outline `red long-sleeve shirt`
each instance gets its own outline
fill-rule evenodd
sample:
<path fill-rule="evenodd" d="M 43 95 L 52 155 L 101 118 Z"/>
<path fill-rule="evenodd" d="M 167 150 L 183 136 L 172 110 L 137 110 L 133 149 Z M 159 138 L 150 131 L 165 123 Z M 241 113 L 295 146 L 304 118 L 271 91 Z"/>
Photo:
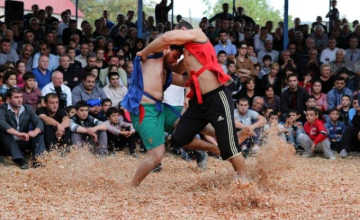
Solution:
<path fill-rule="evenodd" d="M 313 140 L 315 145 L 323 141 L 327 138 L 327 131 L 322 122 L 318 119 L 316 119 L 314 123 L 312 125 L 308 122 L 305 123 L 304 128 L 305 133 L 309 136 L 311 140 Z"/>

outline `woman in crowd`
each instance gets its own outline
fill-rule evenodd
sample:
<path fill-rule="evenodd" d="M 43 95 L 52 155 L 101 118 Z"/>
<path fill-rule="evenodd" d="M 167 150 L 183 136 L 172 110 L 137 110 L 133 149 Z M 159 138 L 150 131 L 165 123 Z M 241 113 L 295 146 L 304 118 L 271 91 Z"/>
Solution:
<path fill-rule="evenodd" d="M 275 91 L 273 86 L 269 84 L 263 87 L 265 92 L 263 97 L 264 101 L 264 108 L 271 108 L 275 111 L 279 113 L 279 115 L 281 115 L 280 112 L 281 107 L 280 104 L 281 100 L 280 97 L 275 94 Z"/>
<path fill-rule="evenodd" d="M 320 81 L 319 80 L 315 80 L 312 85 L 311 92 L 310 94 L 314 96 L 316 100 L 316 108 L 323 113 L 325 113 L 328 109 L 327 95 L 321 92 L 322 90 L 322 85 Z"/>
<path fill-rule="evenodd" d="M 237 49 L 238 50 L 238 54 L 236 58 L 236 70 L 237 74 L 242 82 L 244 82 L 248 79 L 258 77 L 255 75 L 254 68 L 252 61 L 247 57 L 246 51 L 247 53 L 247 43 L 243 41 L 244 42 L 240 42 Z"/>
<path fill-rule="evenodd" d="M 277 63 L 273 63 L 271 66 L 271 68 L 270 73 L 262 77 L 261 81 L 260 82 L 260 93 L 263 94 L 265 90 L 264 89 L 266 85 L 271 85 L 273 88 L 275 95 L 280 96 L 281 96 L 282 81 L 280 77 L 278 76 L 279 70 L 279 64 Z"/>
<path fill-rule="evenodd" d="M 261 95 L 256 91 L 255 86 L 255 80 L 252 78 L 250 78 L 245 81 L 243 86 L 241 90 L 234 96 L 236 100 L 239 100 L 241 98 L 247 98 L 249 101 L 249 106 L 252 106 L 252 104 L 254 97 L 259 96 Z"/>

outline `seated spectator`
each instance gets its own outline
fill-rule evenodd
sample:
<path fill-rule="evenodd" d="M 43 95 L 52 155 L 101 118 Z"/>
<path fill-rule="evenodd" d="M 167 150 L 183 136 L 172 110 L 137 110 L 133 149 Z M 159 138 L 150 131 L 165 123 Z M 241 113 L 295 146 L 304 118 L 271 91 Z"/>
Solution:
<path fill-rule="evenodd" d="M 321 92 L 326 94 L 334 87 L 335 77 L 330 75 L 330 65 L 328 64 L 322 64 L 320 68 L 320 76 L 318 79 L 321 83 L 322 84 L 322 88 Z"/>
<path fill-rule="evenodd" d="M 322 51 L 320 57 L 320 62 L 328 64 L 331 62 L 335 60 L 336 56 L 336 52 L 337 52 L 339 48 L 336 47 L 336 40 L 333 38 L 329 38 L 328 43 L 328 47 L 323 50 Z"/>
<path fill-rule="evenodd" d="M 220 50 L 221 51 L 225 51 L 226 54 L 228 59 L 234 59 L 237 52 L 236 53 L 236 49 L 235 45 L 232 44 L 230 38 L 229 40 L 229 35 L 227 30 L 222 29 L 219 33 L 219 37 L 220 39 L 218 44 L 214 47 L 216 54 L 218 54 Z"/>
<path fill-rule="evenodd" d="M 11 49 L 11 44 L 10 40 L 4 38 L 0 40 L 0 65 L 4 64 L 8 61 L 15 63 L 19 60 L 19 56 L 18 55 L 14 49 Z"/>
<path fill-rule="evenodd" d="M 91 102 L 95 102 L 91 104 L 90 112 L 92 115 L 96 115 L 101 110 L 100 107 L 101 100 L 107 98 L 103 90 L 95 85 L 95 82 L 96 78 L 93 74 L 89 73 L 85 77 L 80 84 L 73 89 L 72 94 L 72 103 L 74 104 L 80 101 Z"/>
<path fill-rule="evenodd" d="M 238 56 L 237 56 L 235 61 L 236 65 L 236 71 L 239 78 L 240 76 L 241 81 L 244 82 L 249 79 L 255 79 L 256 76 L 254 71 L 254 67 L 252 62 L 247 56 L 247 52 L 246 54 L 247 48 L 247 43 L 243 41 L 238 44 Z"/>
<path fill-rule="evenodd" d="M 341 105 L 341 99 L 344 94 L 348 95 L 352 98 L 353 95 L 351 90 L 345 87 L 346 86 L 345 81 L 346 80 L 342 77 L 336 77 L 335 79 L 334 88 L 327 93 L 328 105 L 328 109 L 337 108 L 339 111 L 342 106 Z"/>
<path fill-rule="evenodd" d="M 251 109 L 255 111 L 261 115 L 263 115 L 263 113 L 264 99 L 262 97 L 258 96 L 256 97 L 254 97 L 253 102 L 251 108 Z"/>
<path fill-rule="evenodd" d="M 231 76 L 233 80 L 233 84 L 232 82 L 228 87 L 232 93 L 233 100 L 235 99 L 235 95 L 241 90 L 242 86 L 242 84 L 239 77 L 236 74 L 236 70 L 235 63 L 232 61 L 228 61 L 227 64 L 227 74 Z M 234 101 L 234 105 L 236 102 L 237 101 Z"/>
<path fill-rule="evenodd" d="M 238 103 L 238 107 L 234 111 L 235 127 L 238 129 L 245 129 L 243 128 L 248 127 L 252 130 L 254 130 L 253 139 L 253 143 L 254 145 L 253 150 L 256 150 L 255 151 L 259 149 L 260 139 L 260 128 L 264 125 L 266 124 L 266 119 L 255 111 L 249 109 L 249 103 L 248 99 L 244 98 L 241 98 Z M 246 150 L 250 141 L 250 137 L 243 142 L 244 143 L 238 143 L 242 146 L 242 150 Z"/>
<path fill-rule="evenodd" d="M 25 65 L 26 71 L 30 71 L 32 70 L 33 60 L 32 54 L 33 50 L 33 46 L 30 44 L 24 44 L 22 48 L 21 52 L 19 56 L 19 60 L 20 60 L 25 63 Z"/>
<path fill-rule="evenodd" d="M 50 83 L 51 79 L 51 71 L 48 69 L 49 65 L 49 58 L 46 56 L 40 56 L 39 59 L 39 63 L 38 67 L 32 70 L 33 75 L 34 73 L 36 84 L 37 82 L 37 88 L 42 89 L 46 84 Z"/>
<path fill-rule="evenodd" d="M 33 69 L 38 67 L 40 64 L 40 57 L 45 56 L 48 58 L 48 65 L 47 69 L 51 71 L 51 72 L 55 70 L 59 65 L 59 57 L 54 55 L 50 53 L 50 47 L 48 43 L 42 42 L 40 44 L 40 52 L 39 52 L 34 55 L 33 62 Z"/>
<path fill-rule="evenodd" d="M 274 127 L 275 127 L 278 132 L 278 136 L 285 141 L 286 141 L 286 138 L 285 133 L 288 133 L 288 129 L 283 126 L 285 125 L 279 124 L 279 120 L 278 113 L 276 112 L 272 112 L 270 113 L 269 114 L 269 120 L 267 124 L 265 125 L 264 126 L 264 132 L 267 133 L 268 133 L 271 128 Z"/>
<path fill-rule="evenodd" d="M 278 51 L 273 50 L 273 42 L 270 40 L 266 40 L 265 45 L 265 49 L 258 52 L 257 60 L 260 62 L 260 65 L 264 66 L 262 61 L 264 56 L 267 55 L 269 55 L 271 57 L 271 61 L 273 62 L 277 62 L 278 61 L 279 53 Z"/>
<path fill-rule="evenodd" d="M 339 121 L 339 111 L 336 109 L 331 109 L 329 111 L 329 115 L 330 119 L 329 121 L 325 123 L 325 127 L 328 131 L 328 138 L 330 139 L 331 145 L 331 149 L 334 151 L 340 152 L 341 148 L 340 144 L 342 137 L 343 134 L 346 128 L 345 124 L 343 122 Z"/>
<path fill-rule="evenodd" d="M 112 101 L 108 98 L 101 100 L 101 108 L 100 112 L 94 117 L 101 121 L 103 121 L 103 122 L 107 120 L 107 116 L 106 114 L 108 110 L 112 105 Z"/>
<path fill-rule="evenodd" d="M 292 74 L 288 76 L 287 75 L 287 80 L 289 87 L 288 89 L 284 91 L 281 95 L 281 104 L 282 120 L 285 121 L 287 115 L 290 109 L 295 109 L 299 112 L 304 112 L 305 108 L 305 103 L 308 98 L 309 95 L 307 91 L 299 86 L 298 76 L 296 74 Z"/>
<path fill-rule="evenodd" d="M 288 130 L 287 137 L 288 142 L 292 144 L 296 149 L 300 145 L 298 142 L 298 138 L 301 133 L 304 133 L 303 124 L 304 123 L 300 120 L 301 116 L 296 110 L 292 109 L 291 109 L 288 114 L 285 121 L 285 126 Z"/>
<path fill-rule="evenodd" d="M 306 118 L 307 122 L 305 123 L 304 128 L 305 133 L 300 134 L 298 138 L 299 144 L 300 142 L 301 147 L 305 149 L 305 151 L 301 157 L 307 158 L 316 156 L 316 152 L 323 152 L 326 159 L 336 160 L 336 158 L 333 154 L 331 150 L 329 138 L 328 140 L 327 135 L 327 131 L 322 122 L 318 118 L 317 120 L 318 114 L 318 110 L 315 108 L 311 108 L 306 111 Z"/>
<path fill-rule="evenodd" d="M 111 152 L 115 150 L 121 150 L 127 143 L 129 147 L 129 152 L 132 157 L 138 158 L 138 155 L 136 154 L 135 131 L 135 130 L 132 124 L 130 123 L 125 122 L 123 117 L 119 114 L 119 110 L 114 107 L 110 107 L 112 108 L 109 108 L 106 114 L 108 119 L 105 123 L 107 126 L 107 132 L 109 151 Z"/>
<path fill-rule="evenodd" d="M 349 44 L 350 48 L 346 49 L 345 60 L 346 61 L 353 64 L 360 60 L 360 49 L 356 48 L 358 47 L 358 38 L 356 36 L 352 36 L 351 38 L 350 36 Z"/>
<path fill-rule="evenodd" d="M 119 84 L 119 76 L 117 72 L 110 72 L 108 76 L 108 77 L 110 84 L 105 86 L 103 89 L 104 92 L 107 97 L 112 100 L 112 105 L 113 107 L 117 107 L 118 105 L 123 99 L 127 92 L 127 88 L 123 85 Z"/>
<path fill-rule="evenodd" d="M 71 137 L 69 128 L 70 126 L 70 120 L 66 113 L 64 109 L 59 108 L 59 99 L 57 95 L 53 93 L 48 93 L 50 94 L 45 95 L 44 100 L 46 107 L 38 108 L 36 112 L 39 117 L 44 123 L 44 133 L 45 145 L 48 150 L 53 147 L 65 147 L 71 145 L 70 139 Z"/>
<path fill-rule="evenodd" d="M 64 55 L 60 57 L 59 62 L 59 67 L 53 72 L 57 71 L 62 73 L 63 77 L 63 83 L 71 89 L 73 89 L 77 84 L 77 80 L 75 83 L 74 79 L 76 76 L 76 72 L 74 69 L 70 68 L 70 60 L 69 56 L 65 55 Z"/>
<path fill-rule="evenodd" d="M 225 73 L 227 70 L 226 64 L 227 56 L 225 51 L 219 51 L 217 54 L 218 63 L 219 63 Z"/>
<path fill-rule="evenodd" d="M 317 108 L 315 107 L 316 105 L 316 98 L 314 96 L 310 95 L 309 96 L 305 104 L 306 104 L 306 111 L 305 111 L 303 112 L 302 113 L 301 117 L 302 117 L 301 119 L 304 124 L 306 121 L 306 112 L 308 110 L 313 108 Z M 327 121 L 324 115 L 318 110 L 318 114 L 317 119 L 318 119 L 324 123 L 326 122 L 324 121 Z"/>
<path fill-rule="evenodd" d="M 36 161 L 36 157 L 40 155 L 45 149 L 43 130 L 44 130 L 44 126 L 42 122 L 31 107 L 27 105 L 23 105 L 22 92 L 19 88 L 11 88 L 6 92 L 7 103 L 0 106 L 0 124 L 1 150 L 6 155 L 10 155 L 15 163 L 18 164 L 21 169 L 28 169 L 28 164 L 22 153 L 21 149 L 29 149 L 30 147 L 33 156 L 32 160 Z M 29 132 L 30 123 L 34 129 Z"/>
<path fill-rule="evenodd" d="M 350 108 L 346 113 L 346 110 L 344 109 L 349 109 L 344 107 L 343 108 L 340 112 L 341 116 L 342 114 L 344 115 L 340 118 L 344 119 L 345 126 L 346 124 L 346 115 L 348 118 L 347 125 L 350 125 L 351 123 L 352 118 L 353 120 L 354 115 L 356 115 L 356 110 L 359 104 L 359 100 L 358 99 L 359 95 L 356 95 L 352 98 L 354 99 L 347 102 L 352 104 L 348 104 L 347 106 L 351 107 Z M 344 99 L 344 103 L 341 105 L 346 106 L 346 100 L 349 100 L 345 98 Z M 345 94 L 344 97 L 346 96 Z M 342 111 L 343 110 L 345 111 Z"/>
<path fill-rule="evenodd" d="M 355 71 L 355 65 L 351 63 L 347 62 L 346 63 L 345 56 L 346 52 L 342 49 L 341 48 L 337 50 L 335 54 L 335 60 L 329 63 L 330 65 L 330 69 L 331 75 L 336 75 L 342 72 L 351 72 Z"/>
<path fill-rule="evenodd" d="M 42 96 L 44 96 L 50 93 L 54 93 L 58 96 L 59 100 L 59 109 L 63 109 L 68 106 L 72 105 L 72 94 L 70 88 L 66 86 L 63 82 L 63 75 L 60 71 L 56 71 L 52 73 L 52 82 L 48 83 L 42 90 Z"/>
<path fill-rule="evenodd" d="M 119 58 L 116 56 L 110 56 L 109 59 L 108 64 L 109 66 L 114 65 L 117 67 L 117 71 L 119 76 L 119 85 L 123 85 L 127 87 L 128 83 L 126 72 L 123 68 L 119 67 Z M 105 68 L 100 70 L 100 73 L 99 78 L 103 86 L 107 85 L 108 84 L 106 79 L 111 71 L 110 71 L 109 67 L 107 67 Z"/>
<path fill-rule="evenodd" d="M 257 92 L 255 85 L 255 80 L 251 78 L 247 80 L 246 80 L 243 85 L 242 89 L 234 96 L 235 98 L 235 100 L 239 100 L 241 98 L 246 98 L 248 101 L 249 106 L 252 106 L 252 104 L 254 97 L 259 96 L 261 95 Z"/>
<path fill-rule="evenodd" d="M 254 51 L 254 46 L 251 44 L 247 43 L 247 51 L 246 53 L 247 57 L 251 60 L 254 65 L 257 64 L 258 64 L 258 60 L 256 55 Z"/>
<path fill-rule="evenodd" d="M 80 49 L 80 53 L 79 55 L 75 57 L 75 60 L 81 63 L 82 64 L 82 68 L 84 68 L 87 64 L 87 58 L 89 54 L 89 44 L 85 42 L 83 42 L 82 44 L 81 42 Z"/>
<path fill-rule="evenodd" d="M 35 87 L 36 82 L 35 81 L 35 75 L 31 72 L 26 72 L 23 77 L 24 82 L 25 82 L 23 90 L 22 88 L 23 94 L 23 103 L 26 104 L 31 105 L 34 111 L 36 110 L 38 104 L 39 98 L 40 96 L 41 98 L 41 90 Z"/>
<path fill-rule="evenodd" d="M 311 33 L 309 36 L 309 38 L 311 38 L 314 40 L 315 44 L 315 48 L 318 52 L 319 53 L 326 48 L 327 48 L 328 44 L 328 36 L 324 30 L 324 28 L 320 25 L 318 25 L 314 27 L 314 33 Z"/>
<path fill-rule="evenodd" d="M 69 60 L 69 69 L 76 71 L 80 70 L 81 68 L 82 70 L 82 65 L 80 61 L 75 60 L 76 52 L 74 48 L 70 47 L 69 47 L 66 52 L 67 56 L 68 54 Z"/>
<path fill-rule="evenodd" d="M 346 158 L 349 152 L 354 151 L 359 151 L 360 149 L 360 108 L 358 102 L 356 106 L 354 106 L 356 112 L 351 121 L 351 125 L 346 128 L 343 134 L 341 142 L 341 146 L 340 157 L 345 158 Z"/>
<path fill-rule="evenodd" d="M 25 63 L 22 61 L 20 60 L 16 62 L 17 79 L 17 87 L 22 88 L 24 87 L 23 75 L 25 74 L 26 70 Z"/>
<path fill-rule="evenodd" d="M 350 74 L 347 69 L 343 68 L 340 71 L 339 69 L 337 76 L 343 77 L 345 80 L 346 88 L 351 89 L 349 90 L 354 91 L 355 88 L 354 81 L 351 80 L 351 76 L 348 74 Z"/>
<path fill-rule="evenodd" d="M 315 108 L 316 108 L 322 113 L 323 113 L 327 112 L 328 108 L 327 95 L 321 92 L 322 88 L 322 85 L 320 81 L 314 81 L 312 85 L 311 92 L 310 94 L 315 97 Z"/>
<path fill-rule="evenodd" d="M 309 73 L 312 77 L 313 78 L 319 78 L 320 76 L 320 72 L 319 70 L 322 63 L 317 59 L 317 56 L 318 52 L 314 49 L 309 49 L 308 52 L 307 60 L 305 61 L 306 65 L 304 69 L 305 73 Z"/>
<path fill-rule="evenodd" d="M 64 29 L 62 33 L 62 37 L 64 45 L 68 45 L 72 35 L 75 34 L 77 34 L 80 40 L 82 38 L 83 32 L 78 29 L 77 28 L 77 21 L 75 20 L 70 20 L 67 28 Z"/>
<path fill-rule="evenodd" d="M 259 34 L 255 34 L 254 39 L 254 41 L 255 51 L 258 52 L 265 49 L 265 45 L 264 45 L 267 40 L 271 41 L 271 42 L 273 41 L 273 37 L 272 35 L 268 33 L 268 29 L 265 27 L 261 27 L 260 32 Z"/>
<path fill-rule="evenodd" d="M 264 107 L 267 108 L 272 108 L 274 111 L 279 113 L 281 109 L 280 102 L 281 101 L 279 96 L 275 95 L 273 86 L 268 84 L 264 88 L 264 97 L 263 95 L 264 103 Z"/>
<path fill-rule="evenodd" d="M 72 105 L 67 107 L 66 106 L 65 110 L 69 118 L 70 118 L 75 115 L 76 111 L 75 106 Z"/>
<path fill-rule="evenodd" d="M 263 76 L 261 80 L 260 81 L 259 88 L 260 86 L 259 93 L 263 95 L 265 91 L 262 89 L 264 89 L 266 85 L 271 85 L 273 86 L 275 95 L 279 96 L 281 95 L 282 81 L 280 77 L 278 76 L 279 70 L 279 65 L 278 63 L 274 63 L 271 65 L 271 69 L 270 71 L 267 75 Z"/>
<path fill-rule="evenodd" d="M 75 78 L 73 79 L 73 83 L 77 85 L 81 82 L 88 73 L 90 73 L 93 68 L 96 67 L 97 70 L 98 68 L 96 66 L 96 61 L 97 59 L 95 55 L 88 55 L 87 57 L 86 64 L 83 68 L 76 72 Z"/>
<path fill-rule="evenodd" d="M 266 75 L 270 73 L 271 69 L 271 67 L 272 59 L 270 55 L 265 55 L 264 57 L 263 55 L 262 61 L 261 70 L 259 74 L 258 78 L 261 79 Z"/>
<path fill-rule="evenodd" d="M 17 75 L 16 71 L 10 70 L 12 71 L 6 71 L 3 77 L 3 83 L 4 83 L 0 88 L 0 95 L 3 96 L 5 95 L 8 89 L 15 87 L 18 87 L 16 86 L 17 82 Z"/>
<path fill-rule="evenodd" d="M 99 153 L 103 155 L 106 154 L 108 145 L 107 136 L 106 132 L 107 128 L 106 124 L 98 120 L 89 114 L 89 107 L 85 101 L 78 101 L 75 106 L 76 110 L 76 114 L 71 118 L 70 122 L 71 140 L 72 144 L 80 146 L 85 142 L 96 143 L 99 148 Z"/>

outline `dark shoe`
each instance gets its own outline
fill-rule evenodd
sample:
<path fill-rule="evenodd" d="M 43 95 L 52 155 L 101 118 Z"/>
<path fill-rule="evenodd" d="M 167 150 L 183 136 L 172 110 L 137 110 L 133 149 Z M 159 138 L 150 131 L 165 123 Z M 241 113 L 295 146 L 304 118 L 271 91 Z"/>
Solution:
<path fill-rule="evenodd" d="M 157 165 L 156 165 L 154 169 L 151 171 L 155 173 L 156 172 L 160 172 L 162 169 L 162 164 L 161 163 Z"/>
<path fill-rule="evenodd" d="M 20 170 L 21 169 L 25 170 L 29 168 L 28 163 L 25 163 L 20 165 L 19 163 Z"/>
<path fill-rule="evenodd" d="M 143 154 L 147 153 L 146 152 L 146 149 L 141 147 L 140 149 L 140 153 Z"/>
<path fill-rule="evenodd" d="M 3 164 L 4 162 L 4 157 L 2 156 L 0 156 L 0 164 Z"/>
<path fill-rule="evenodd" d="M 137 152 L 130 152 L 130 155 L 133 157 L 138 159 L 140 157 L 135 153 Z"/>

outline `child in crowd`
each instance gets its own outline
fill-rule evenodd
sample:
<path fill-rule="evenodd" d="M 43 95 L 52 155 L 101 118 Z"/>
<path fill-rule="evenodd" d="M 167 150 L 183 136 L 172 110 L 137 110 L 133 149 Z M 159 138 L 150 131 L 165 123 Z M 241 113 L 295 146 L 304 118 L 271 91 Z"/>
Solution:
<path fill-rule="evenodd" d="M 25 83 L 24 84 L 23 75 L 24 75 L 26 71 L 26 67 L 24 62 L 20 60 L 16 62 L 17 79 L 17 87 L 22 88 L 23 88 Z"/>
<path fill-rule="evenodd" d="M 76 111 L 75 106 L 71 105 L 71 106 L 66 107 L 66 113 L 67 113 L 69 118 L 73 117 L 75 115 Z"/>
<path fill-rule="evenodd" d="M 330 109 L 329 112 L 330 121 L 326 122 L 325 125 L 325 126 L 328 131 L 328 138 L 330 139 L 331 145 L 331 149 L 335 151 L 340 152 L 341 150 L 340 142 L 343 134 L 346 128 L 345 124 L 337 119 L 339 119 L 339 109 L 338 111 L 335 107 L 334 109 Z"/>
<path fill-rule="evenodd" d="M 282 125 L 278 123 L 279 116 L 278 116 L 277 112 L 272 111 L 272 112 L 269 113 L 269 123 L 264 126 L 264 129 L 265 133 L 269 133 L 270 128 L 275 127 L 277 129 L 278 135 L 279 137 L 285 141 L 286 141 L 286 138 L 285 133 L 289 132 L 287 131 L 289 130 Z"/>
<path fill-rule="evenodd" d="M 349 124 L 349 111 L 351 107 L 351 97 L 348 95 L 344 94 L 341 98 L 341 103 L 342 107 L 340 108 L 339 113 L 340 117 L 339 118 L 340 121 L 344 122 L 345 126 L 348 126 Z"/>
<path fill-rule="evenodd" d="M 38 98 L 37 108 L 39 108 L 46 107 L 45 101 L 43 96 L 42 96 Z"/>
<path fill-rule="evenodd" d="M 110 152 L 114 152 L 116 150 L 121 150 L 128 142 L 129 146 L 129 151 L 130 155 L 138 159 L 138 155 L 136 153 L 136 149 L 135 130 L 132 124 L 130 123 L 125 122 L 123 116 L 120 115 L 120 111 L 116 108 L 115 107 L 111 107 L 107 110 L 106 115 L 108 120 L 104 122 L 107 126 L 107 133 L 109 150 Z"/>
<path fill-rule="evenodd" d="M 299 145 L 299 143 L 297 141 L 297 139 L 301 133 L 304 133 L 303 127 L 303 123 L 299 120 L 301 116 L 296 110 L 290 110 L 286 119 L 286 122 L 285 126 L 288 130 L 288 135 L 287 137 L 289 142 L 292 144 L 297 148 Z"/>
<path fill-rule="evenodd" d="M 233 84 L 232 82 L 228 87 L 232 92 L 233 97 L 234 96 L 241 90 L 242 86 L 241 80 L 240 79 L 236 74 L 236 67 L 234 62 L 230 60 L 227 63 L 227 74 L 231 76 L 233 80 Z"/>
<path fill-rule="evenodd" d="M 112 105 L 112 101 L 110 99 L 106 98 L 101 101 L 101 110 L 95 117 L 101 121 L 103 121 L 103 122 L 107 120 L 108 120 L 107 114 L 106 114 L 108 110 Z"/>
<path fill-rule="evenodd" d="M 270 55 L 265 55 L 263 58 L 263 66 L 261 66 L 261 70 L 259 75 L 258 77 L 260 80 L 263 76 L 268 74 L 269 72 L 270 74 L 271 69 L 271 65 L 272 59 Z"/>
<path fill-rule="evenodd" d="M 266 108 L 264 112 L 264 116 L 266 119 L 269 124 L 270 117 L 270 113 L 274 112 L 274 109 L 270 107 Z"/>
<path fill-rule="evenodd" d="M 318 110 L 315 108 L 311 108 L 306 111 L 306 118 L 307 122 L 305 123 L 304 128 L 305 133 L 300 134 L 298 138 L 299 143 L 305 151 L 302 156 L 305 158 L 314 157 L 316 156 L 316 152 L 323 152 L 326 159 L 336 160 L 336 158 L 333 154 L 330 146 L 330 142 L 327 136 L 327 131 L 322 122 L 318 118 Z"/>
<path fill-rule="evenodd" d="M 310 95 L 305 103 L 307 108 L 307 110 L 313 108 L 317 107 L 316 106 L 316 98 L 312 95 Z M 318 119 L 324 123 L 325 123 L 326 120 L 325 119 L 321 112 L 319 110 L 318 115 Z M 307 120 L 306 119 L 306 111 L 304 111 L 302 115 L 303 119 L 302 117 L 302 120 L 304 124 Z"/>
<path fill-rule="evenodd" d="M 227 55 L 225 51 L 222 50 L 218 52 L 217 56 L 218 62 L 226 74 L 227 70 L 227 66 L 226 63 L 227 59 Z"/>
<path fill-rule="evenodd" d="M 0 88 L 0 95 L 4 95 L 8 89 L 12 88 L 13 87 L 18 87 L 16 86 L 17 82 L 17 72 L 15 71 L 6 71 L 3 77 L 3 81 L 4 83 Z"/>
<path fill-rule="evenodd" d="M 26 72 L 23 76 L 23 79 L 25 83 L 24 85 L 23 92 L 23 104 L 28 104 L 32 106 L 35 111 L 36 109 L 39 101 L 39 97 L 43 96 L 42 95 L 41 92 L 42 91 L 37 88 L 35 88 L 35 83 L 36 85 L 34 73 L 30 72 Z M 45 102 L 44 102 L 42 107 L 45 107 Z"/>
<path fill-rule="evenodd" d="M 80 101 L 75 104 L 76 114 L 71 118 L 70 122 L 71 140 L 72 144 L 77 144 L 75 145 L 81 146 L 83 142 L 87 142 L 89 141 L 96 144 L 98 147 L 100 155 L 105 155 L 107 152 L 107 148 L 108 144 L 106 132 L 107 128 L 106 124 L 100 121 L 89 114 L 89 107 L 85 101 Z"/>

